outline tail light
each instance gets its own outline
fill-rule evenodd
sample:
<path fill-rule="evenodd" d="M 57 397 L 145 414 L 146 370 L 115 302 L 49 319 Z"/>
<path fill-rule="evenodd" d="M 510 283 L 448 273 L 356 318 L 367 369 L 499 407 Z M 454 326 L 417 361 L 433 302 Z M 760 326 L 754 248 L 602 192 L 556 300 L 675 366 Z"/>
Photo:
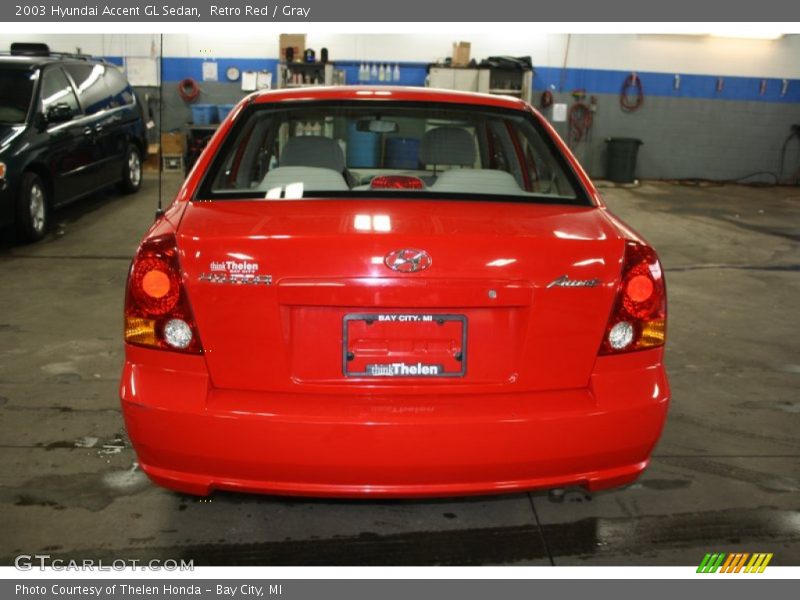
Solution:
<path fill-rule="evenodd" d="M 424 189 L 425 185 L 423 181 L 418 177 L 401 175 L 386 175 L 382 176 L 377 176 L 372 179 L 370 185 L 370 189 Z"/>
<path fill-rule="evenodd" d="M 666 330 L 666 290 L 662 269 L 655 251 L 648 246 L 638 242 L 627 241 L 621 278 L 614 306 L 606 330 L 600 354 L 612 354 L 656 347 L 664 345 Z"/>
<path fill-rule="evenodd" d="M 198 354 L 203 351 L 191 309 L 182 281 L 175 236 L 170 234 L 146 240 L 140 247 L 132 263 L 127 284 L 125 306 L 125 341 L 134 345 Z"/>

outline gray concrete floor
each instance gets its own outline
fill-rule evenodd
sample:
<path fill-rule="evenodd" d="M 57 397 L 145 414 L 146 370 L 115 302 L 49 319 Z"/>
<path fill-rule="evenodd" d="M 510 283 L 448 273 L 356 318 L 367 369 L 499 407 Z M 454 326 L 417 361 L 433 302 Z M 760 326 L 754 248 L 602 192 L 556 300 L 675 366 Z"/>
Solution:
<path fill-rule="evenodd" d="M 198 564 L 621 564 L 697 565 L 706 551 L 774 552 L 773 564 L 800 565 L 800 328 L 797 323 L 800 283 L 800 188 L 694 187 L 649 183 L 635 189 L 603 188 L 609 206 L 657 246 L 667 271 L 670 308 L 668 364 L 674 400 L 666 429 L 646 475 L 630 488 L 593 495 L 571 490 L 559 498 L 545 493 L 424 501 L 334 501 L 275 498 L 219 493 L 205 502 L 153 487 L 136 467 L 118 408 L 117 384 L 123 353 L 120 337 L 123 288 L 130 257 L 153 215 L 157 185 L 151 176 L 136 197 L 99 196 L 57 213 L 54 233 L 36 246 L 5 245 L 0 251 L 0 562 L 9 565 L 17 554 L 47 553 L 64 558 L 187 558 Z M 172 178 L 166 184 L 168 198 L 180 183 Z"/>

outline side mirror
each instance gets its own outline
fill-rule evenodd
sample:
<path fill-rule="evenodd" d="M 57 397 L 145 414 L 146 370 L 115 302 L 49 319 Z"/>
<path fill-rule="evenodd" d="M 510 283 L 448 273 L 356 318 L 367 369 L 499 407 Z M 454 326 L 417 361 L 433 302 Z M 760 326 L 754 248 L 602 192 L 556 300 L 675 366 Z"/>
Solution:
<path fill-rule="evenodd" d="M 47 124 L 56 124 L 66 122 L 72 119 L 73 115 L 73 110 L 67 103 L 57 103 L 48 107 L 46 113 L 45 117 Z"/>
<path fill-rule="evenodd" d="M 45 130 L 47 126 L 47 120 L 45 114 L 38 112 L 34 114 L 33 120 L 33 124 L 37 131 L 41 132 Z"/>

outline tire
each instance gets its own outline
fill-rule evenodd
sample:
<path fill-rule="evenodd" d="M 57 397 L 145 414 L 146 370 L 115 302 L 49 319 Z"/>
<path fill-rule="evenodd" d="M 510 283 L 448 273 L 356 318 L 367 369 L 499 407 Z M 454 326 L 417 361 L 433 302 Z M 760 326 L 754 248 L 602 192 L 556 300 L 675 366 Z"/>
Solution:
<path fill-rule="evenodd" d="M 118 185 L 119 191 L 126 194 L 131 194 L 137 192 L 141 186 L 142 178 L 142 167 L 141 154 L 137 146 L 133 144 L 129 144 L 125 155 L 125 159 L 122 166 L 122 172 L 121 179 Z"/>
<path fill-rule="evenodd" d="M 44 237 L 48 228 L 50 210 L 46 184 L 36 173 L 28 172 L 23 174 L 16 206 L 16 221 L 17 231 L 24 241 L 31 242 L 37 242 Z"/>

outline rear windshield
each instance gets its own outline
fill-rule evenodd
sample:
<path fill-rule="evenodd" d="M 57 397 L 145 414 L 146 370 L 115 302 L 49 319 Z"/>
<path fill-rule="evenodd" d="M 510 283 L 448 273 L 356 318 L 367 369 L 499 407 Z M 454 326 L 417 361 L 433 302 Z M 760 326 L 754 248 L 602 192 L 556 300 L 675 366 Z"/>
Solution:
<path fill-rule="evenodd" d="M 0 67 L 0 123 L 9 124 L 16 124 L 25 122 L 29 111 L 36 73 L 27 69 Z"/>
<path fill-rule="evenodd" d="M 296 103 L 291 105 L 257 104 L 250 107 L 232 130 L 214 160 L 198 194 L 199 199 L 257 198 L 266 200 L 357 197 L 434 197 L 512 201 L 590 204 L 575 177 L 551 139 L 532 116 L 520 111 L 424 103 L 363 102 L 346 104 Z"/>

